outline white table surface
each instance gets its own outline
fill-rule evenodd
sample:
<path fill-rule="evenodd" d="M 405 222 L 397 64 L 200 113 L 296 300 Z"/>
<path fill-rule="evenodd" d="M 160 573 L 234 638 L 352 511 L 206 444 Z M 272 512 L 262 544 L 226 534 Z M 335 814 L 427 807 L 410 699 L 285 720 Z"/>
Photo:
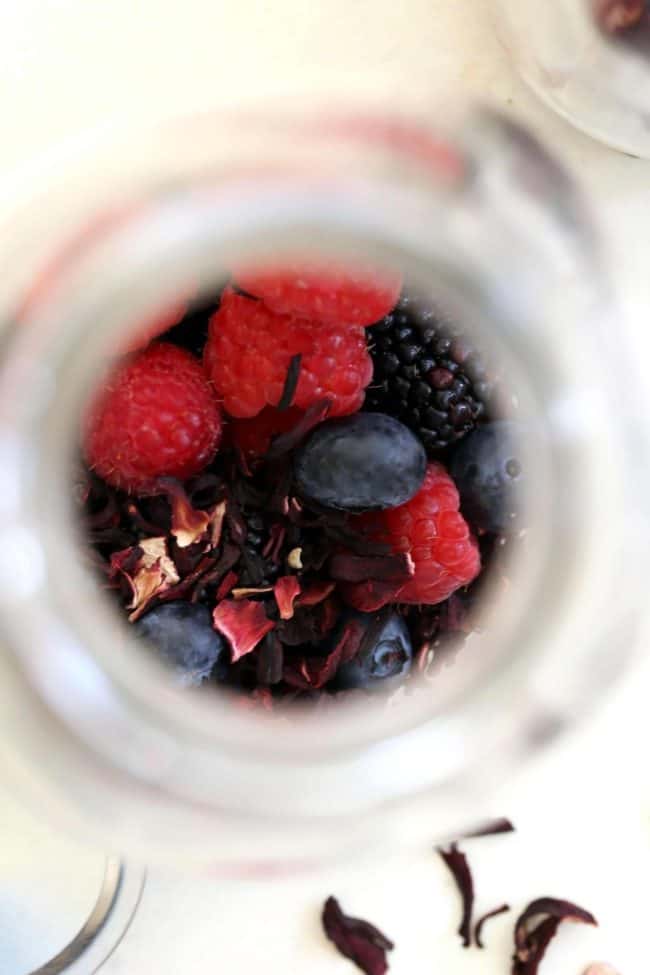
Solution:
<path fill-rule="evenodd" d="M 54 0 L 0 0 L 0 34 L 0 204 L 17 188 L 48 173 L 51 165 L 113 123 L 178 110 L 299 93 L 420 109 L 435 118 L 449 92 L 480 95 L 524 118 L 582 180 L 593 201 L 612 252 L 629 321 L 643 339 L 644 321 L 637 309 L 650 307 L 647 241 L 650 212 L 650 165 L 611 152 L 577 133 L 538 104 L 514 76 L 492 34 L 485 0 L 331 0 L 321 3 L 298 0 Z M 352 863 L 309 876 L 225 884 L 151 870 L 141 907 L 125 940 L 102 970 L 107 975 L 197 975 L 204 972 L 334 975 L 355 971 L 321 936 L 317 915 L 325 895 L 335 893 L 350 912 L 377 922 L 397 943 L 390 969 L 397 975 L 507 974 L 512 919 L 498 918 L 487 931 L 488 951 L 463 952 L 456 941 L 458 904 L 448 876 L 433 854 L 405 857 L 384 851 L 371 862 Z M 508 900 L 517 908 L 543 893 L 574 899 L 596 913 L 602 923 L 598 932 L 567 925 L 549 952 L 543 975 L 579 975 L 588 962 L 599 957 L 617 964 L 623 975 L 647 974 L 647 879 L 650 869 L 649 780 L 643 745 L 648 729 L 646 695 L 648 671 L 635 675 L 594 721 L 495 796 L 490 813 L 511 815 L 520 827 L 517 835 L 468 843 L 476 874 L 480 911 Z"/>

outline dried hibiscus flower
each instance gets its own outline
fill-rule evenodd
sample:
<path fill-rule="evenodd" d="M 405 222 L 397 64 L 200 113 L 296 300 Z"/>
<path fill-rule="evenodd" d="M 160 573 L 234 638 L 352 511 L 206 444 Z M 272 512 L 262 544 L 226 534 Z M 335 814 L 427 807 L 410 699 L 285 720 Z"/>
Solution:
<path fill-rule="evenodd" d="M 389 969 L 386 953 L 394 948 L 394 944 L 380 931 L 373 925 L 366 921 L 345 915 L 336 899 L 331 896 L 325 901 L 322 913 L 322 924 L 327 937 L 333 942 L 341 954 L 353 961 L 367 975 L 383 975 Z"/>
<path fill-rule="evenodd" d="M 458 848 L 457 844 L 453 843 L 449 849 L 438 849 L 439 854 L 450 871 L 455 881 L 462 899 L 462 914 L 458 932 L 462 939 L 464 948 L 470 947 L 472 942 L 472 918 L 474 899 L 474 888 L 472 874 L 466 857 Z"/>
<path fill-rule="evenodd" d="M 476 923 L 474 929 L 474 942 L 477 948 L 484 949 L 484 944 L 482 938 L 482 934 L 484 926 L 491 919 L 508 912 L 510 908 L 508 904 L 504 904 L 484 914 Z"/>
<path fill-rule="evenodd" d="M 512 975 L 536 975 L 549 945 L 563 921 L 574 921 L 594 925 L 598 923 L 591 913 L 568 901 L 547 897 L 542 897 L 531 902 L 517 920 L 514 933 L 515 951 L 513 958 Z"/>

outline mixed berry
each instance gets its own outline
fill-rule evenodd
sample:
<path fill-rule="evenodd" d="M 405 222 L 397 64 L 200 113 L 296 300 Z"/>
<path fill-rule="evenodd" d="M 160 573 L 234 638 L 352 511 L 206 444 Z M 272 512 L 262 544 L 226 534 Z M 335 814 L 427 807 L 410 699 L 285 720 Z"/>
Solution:
<path fill-rule="evenodd" d="M 472 629 L 471 608 L 483 572 L 500 561 L 494 555 L 519 531 L 518 488 L 523 473 L 516 450 L 517 424 L 497 419 L 494 403 L 497 381 L 455 324 L 402 291 L 400 278 L 365 267 L 314 269 L 294 266 L 236 275 L 207 306 L 186 302 L 140 331 L 94 397 L 84 422 L 83 457 L 77 488 L 91 560 L 138 634 L 156 649 L 184 687 L 214 682 L 239 690 L 266 707 L 294 697 L 323 700 L 340 691 L 394 690 L 413 673 L 430 673 Z"/>

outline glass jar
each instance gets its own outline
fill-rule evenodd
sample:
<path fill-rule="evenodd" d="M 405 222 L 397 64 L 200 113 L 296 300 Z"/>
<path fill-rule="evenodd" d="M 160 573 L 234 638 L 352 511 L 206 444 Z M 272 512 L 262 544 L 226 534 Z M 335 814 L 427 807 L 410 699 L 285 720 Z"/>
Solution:
<path fill-rule="evenodd" d="M 192 117 L 147 133 L 132 133 L 66 170 L 66 181 L 37 198 L 18 200 L 7 242 L 0 396 L 0 602 L 0 762 L 4 787 L 61 825 L 110 849 L 220 872 L 304 866 L 385 843 L 419 844 L 478 818 L 491 789 L 539 747 L 589 713 L 635 656 L 646 607 L 633 570 L 647 546 L 646 457 L 638 430 L 632 454 L 629 436 L 635 409 L 635 373 L 624 361 L 624 337 L 616 334 L 616 356 L 610 350 L 615 311 L 595 232 L 575 186 L 528 133 L 490 112 L 470 110 L 436 133 L 421 122 L 384 118 L 213 116 Z M 78 417 L 117 336 L 193 287 L 207 292 L 234 263 L 296 253 L 323 256 L 360 255 L 394 268 L 465 321 L 475 340 L 511 376 L 518 420 L 528 427 L 526 521 L 530 545 L 511 562 L 509 586 L 487 585 L 480 622 L 459 663 L 387 702 L 359 696 L 326 709 L 296 708 L 289 718 L 238 707 L 225 695 L 186 695 L 172 688 L 154 663 L 139 653 L 82 560 L 72 504 L 71 471 L 78 439 Z M 591 625 L 622 570 L 630 580 L 604 626 Z M 39 273 L 43 254 L 54 258 Z"/>
<path fill-rule="evenodd" d="M 634 156 L 650 157 L 650 11 L 645 0 L 562 0 L 546 5 L 516 0 L 493 0 L 497 29 L 506 49 L 525 81 L 546 104 L 578 128 L 600 141 Z"/>

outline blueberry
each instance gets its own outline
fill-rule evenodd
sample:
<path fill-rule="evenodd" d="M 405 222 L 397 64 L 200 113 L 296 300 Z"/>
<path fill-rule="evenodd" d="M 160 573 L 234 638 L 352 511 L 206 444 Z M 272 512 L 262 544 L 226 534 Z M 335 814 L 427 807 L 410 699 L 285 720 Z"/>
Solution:
<path fill-rule="evenodd" d="M 426 453 L 421 443 L 409 429 L 397 420 L 384 414 L 367 412 L 324 423 L 313 432 L 305 444 L 297 451 L 294 468 L 295 480 L 299 493 L 307 500 L 328 508 L 349 511 L 379 510 L 395 507 L 404 503 L 416 494 L 422 484 L 426 468 Z"/>
<path fill-rule="evenodd" d="M 210 612 L 206 606 L 182 601 L 175 601 L 157 606 L 134 623 L 134 628 L 140 637 L 150 642 L 160 653 L 165 663 L 173 667 L 178 683 L 185 687 L 194 687 L 199 685 L 214 672 L 219 679 L 225 678 L 227 670 L 227 646 L 225 640 L 214 630 Z"/>
<path fill-rule="evenodd" d="M 339 668 L 335 680 L 335 688 L 340 689 L 387 689 L 405 678 L 411 668 L 413 653 L 412 645 L 407 625 L 401 616 L 393 610 L 385 610 L 379 613 L 370 614 L 358 613 L 351 611 L 345 615 L 345 622 L 352 618 L 362 620 L 366 626 L 366 632 L 357 655 Z"/>
<path fill-rule="evenodd" d="M 497 533 L 512 531 L 519 513 L 521 491 L 524 481 L 524 472 L 518 452 L 522 431 L 517 423 L 506 421 L 497 421 L 480 426 L 459 443 L 450 462 L 450 472 L 459 490 L 462 510 L 474 528 Z"/>

